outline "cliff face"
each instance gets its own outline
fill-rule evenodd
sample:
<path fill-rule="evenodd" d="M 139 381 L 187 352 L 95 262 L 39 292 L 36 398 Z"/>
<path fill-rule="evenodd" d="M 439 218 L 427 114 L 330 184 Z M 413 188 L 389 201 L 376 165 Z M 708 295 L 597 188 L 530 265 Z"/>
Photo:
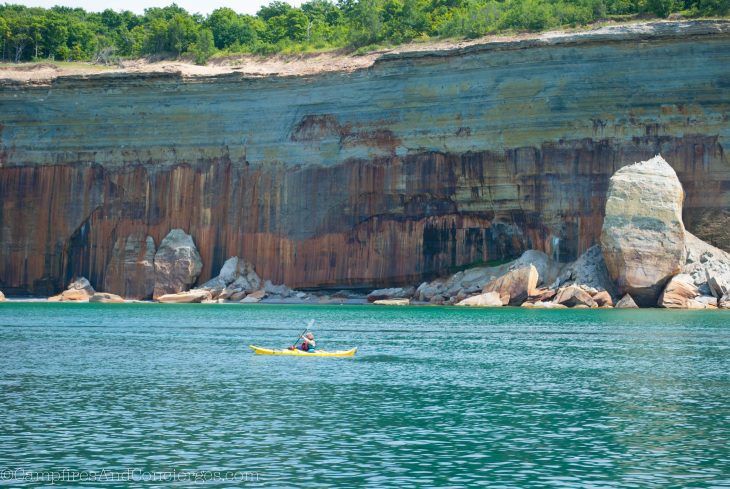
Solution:
<path fill-rule="evenodd" d="M 496 43 L 444 51 L 428 51 L 382 56 L 370 69 L 299 77 L 246 77 L 235 74 L 207 78 L 165 74 L 121 74 L 59 78 L 47 83 L 0 82 L 0 287 L 6 292 L 48 293 L 59 290 L 74 275 L 87 276 L 95 287 L 124 294 L 130 286 L 113 259 L 131 242 L 157 246 L 171 228 L 182 228 L 193 236 L 204 262 L 200 282 L 216 274 L 226 257 L 238 255 L 253 263 L 261 276 L 296 287 L 337 286 L 381 286 L 414 281 L 469 263 L 514 257 L 531 247 L 568 261 L 599 241 L 609 177 L 621 166 L 661 154 L 675 169 L 686 191 L 684 223 L 696 235 L 730 251 L 730 157 L 724 151 L 730 139 L 730 24 L 719 22 L 653 24 L 535 41 Z M 127 250 L 127 255 L 146 255 L 142 250 Z M 117 279 L 105 281 L 109 268 Z"/>

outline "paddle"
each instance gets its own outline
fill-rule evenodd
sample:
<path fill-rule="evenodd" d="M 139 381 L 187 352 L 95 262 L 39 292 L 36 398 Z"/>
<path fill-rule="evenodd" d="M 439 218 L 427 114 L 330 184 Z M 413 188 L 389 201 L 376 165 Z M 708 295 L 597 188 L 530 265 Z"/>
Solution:
<path fill-rule="evenodd" d="M 293 348 L 295 348 L 299 341 L 306 332 L 311 329 L 315 321 L 314 320 L 310 320 L 307 324 L 307 328 L 299 335 L 295 342 L 293 346 Z"/>

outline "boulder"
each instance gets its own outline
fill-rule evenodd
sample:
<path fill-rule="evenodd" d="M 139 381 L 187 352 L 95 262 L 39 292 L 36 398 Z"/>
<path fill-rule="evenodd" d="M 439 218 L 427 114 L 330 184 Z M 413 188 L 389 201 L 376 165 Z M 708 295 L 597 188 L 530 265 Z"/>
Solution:
<path fill-rule="evenodd" d="M 577 260 L 565 266 L 561 272 L 557 280 L 553 283 L 552 288 L 556 289 L 564 285 L 579 285 L 586 289 L 594 289 L 597 291 L 608 291 L 611 297 L 617 295 L 616 287 L 610 278 L 608 272 L 600 245 L 595 245 L 579 256 Z"/>
<path fill-rule="evenodd" d="M 584 306 L 589 307 L 596 307 L 598 306 L 589 293 L 574 284 L 560 289 L 559 289 L 553 301 L 553 302 L 564 305 L 568 307 Z"/>
<path fill-rule="evenodd" d="M 377 300 L 372 303 L 376 305 L 397 306 L 406 306 L 410 304 L 410 299 L 386 299 L 382 300 Z"/>
<path fill-rule="evenodd" d="M 638 305 L 654 306 L 662 290 L 670 278 L 680 272 L 685 256 L 685 231 L 682 219 L 683 189 L 673 169 L 659 155 L 650 160 L 623 167 L 611 177 L 607 197 L 605 215 L 600 241 L 604 258 L 610 278 L 616 283 L 621 294 L 630 293 Z"/>
<path fill-rule="evenodd" d="M 58 302 L 87 302 L 94 295 L 95 291 L 88 280 L 84 276 L 73 281 L 64 292 L 55 296 L 49 297 L 47 301 Z"/>
<path fill-rule="evenodd" d="M 718 309 L 718 300 L 712 296 L 699 296 L 694 299 L 688 299 L 685 309 Z"/>
<path fill-rule="evenodd" d="M 538 302 L 547 302 L 552 300 L 556 296 L 557 291 L 552 289 L 537 289 L 528 297 L 528 301 L 533 303 Z"/>
<path fill-rule="evenodd" d="M 694 302 L 705 305 L 705 308 L 712 309 L 717 309 L 719 305 L 719 300 L 713 296 L 708 296 L 702 295 L 692 300 L 695 301 Z"/>
<path fill-rule="evenodd" d="M 89 303 L 125 303 L 124 299 L 120 296 L 115 294 L 109 293 L 100 293 L 98 292 L 94 294 L 89 299 Z"/>
<path fill-rule="evenodd" d="M 690 300 L 694 299 L 700 295 L 698 288 L 694 284 L 691 276 L 686 274 L 681 274 L 672 278 L 668 283 L 660 296 L 658 303 L 658 307 L 681 309 L 687 309 L 691 305 Z"/>
<path fill-rule="evenodd" d="M 414 294 L 414 298 L 419 301 L 427 302 L 434 296 L 440 293 L 444 288 L 445 279 L 437 279 L 431 282 L 424 282 L 419 285 L 416 290 Z"/>
<path fill-rule="evenodd" d="M 730 273 L 721 274 L 708 271 L 706 273 L 708 288 L 709 286 L 710 291 L 715 298 L 720 298 L 726 295 L 730 292 Z"/>
<path fill-rule="evenodd" d="M 436 295 L 430 298 L 429 302 L 430 304 L 439 305 L 443 305 L 446 301 L 446 299 L 441 295 Z"/>
<path fill-rule="evenodd" d="M 721 308 L 726 309 L 730 309 L 730 294 L 725 294 L 718 302 L 718 306 Z"/>
<path fill-rule="evenodd" d="M 230 257 L 224 263 L 218 275 L 200 286 L 199 288 L 210 290 L 212 292 L 218 290 L 218 294 L 223 298 L 229 298 L 234 294 L 242 291 L 248 293 L 261 289 L 262 282 L 261 279 L 255 271 L 254 265 L 238 257 Z"/>
<path fill-rule="evenodd" d="M 175 293 L 161 295 L 156 300 L 161 303 L 198 303 L 212 299 L 211 293 L 207 290 L 201 289 L 192 289 L 192 290 Z"/>
<path fill-rule="evenodd" d="M 449 277 L 443 277 L 430 282 L 424 282 L 415 290 L 414 299 L 421 301 L 428 301 L 436 295 L 444 296 L 444 300 L 452 299 L 456 301 L 480 293 L 486 285 L 512 271 L 532 265 L 538 270 L 538 285 L 542 283 L 550 283 L 556 279 L 561 268 L 560 264 L 550 259 L 545 253 L 535 250 L 527 250 L 517 259 L 508 263 L 491 267 L 476 267 L 461 271 Z"/>
<path fill-rule="evenodd" d="M 605 291 L 600 291 L 591 297 L 596 303 L 600 307 L 613 307 L 613 300 L 611 296 L 608 292 L 604 290 Z"/>
<path fill-rule="evenodd" d="M 156 251 L 154 239 L 144 233 L 134 233 L 125 237 L 120 237 L 114 244 L 110 260 L 105 269 L 103 289 L 109 292 L 133 299 L 148 299 L 152 297 L 155 284 L 155 274 L 154 259 Z"/>
<path fill-rule="evenodd" d="M 242 303 L 255 303 L 259 302 L 266 297 L 266 292 L 262 289 L 253 292 L 249 294 L 239 302 Z"/>
<path fill-rule="evenodd" d="M 503 306 L 503 302 L 498 292 L 487 292 L 481 294 L 469 297 L 457 303 L 456 302 L 456 306 L 469 306 L 492 307 L 499 307 Z"/>
<path fill-rule="evenodd" d="M 172 229 L 162 241 L 159 248 L 155 254 L 154 262 L 155 272 L 155 284 L 152 298 L 157 299 L 164 295 L 174 295 L 180 292 L 188 290 L 196 281 L 202 269 L 202 260 L 191 236 L 180 229 Z"/>
<path fill-rule="evenodd" d="M 568 307 L 564 305 L 554 302 L 538 301 L 536 302 L 527 302 L 523 303 L 521 307 L 530 308 L 545 308 L 549 309 L 553 308 L 558 309 L 564 309 Z"/>
<path fill-rule="evenodd" d="M 615 304 L 615 308 L 638 308 L 638 306 L 631 296 L 632 295 L 626 294 Z"/>
<path fill-rule="evenodd" d="M 701 294 L 714 296 L 720 298 L 730 291 L 730 254 L 707 243 L 686 231 L 685 243 L 686 251 L 686 257 L 682 272 L 691 276 L 694 283 L 698 288 Z"/>
<path fill-rule="evenodd" d="M 232 294 L 228 298 L 228 300 L 233 301 L 240 301 L 245 298 L 247 292 L 243 291 L 239 291 Z"/>
<path fill-rule="evenodd" d="M 6 298 L 2 291 L 0 291 L 0 302 L 4 302 L 6 299 Z"/>
<path fill-rule="evenodd" d="M 396 288 L 387 288 L 374 290 L 368 294 L 367 299 L 370 303 L 378 300 L 399 299 L 409 298 L 413 296 L 415 292 L 414 287 L 409 287 L 403 288 L 400 287 Z"/>
<path fill-rule="evenodd" d="M 267 280 L 264 283 L 264 289 L 267 295 L 275 295 L 279 296 L 283 298 L 287 298 L 293 296 L 295 292 L 284 284 L 278 285 L 274 285 L 271 281 Z"/>
<path fill-rule="evenodd" d="M 529 296 L 534 294 L 538 281 L 538 273 L 536 267 L 531 264 L 511 271 L 499 278 L 493 280 L 484 286 L 482 292 L 496 292 L 501 296 L 509 296 L 509 305 L 521 305 Z"/>

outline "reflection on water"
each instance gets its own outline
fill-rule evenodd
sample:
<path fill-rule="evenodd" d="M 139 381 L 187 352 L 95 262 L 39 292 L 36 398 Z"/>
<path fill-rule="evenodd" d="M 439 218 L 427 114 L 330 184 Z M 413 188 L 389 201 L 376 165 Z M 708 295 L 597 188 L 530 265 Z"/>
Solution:
<path fill-rule="evenodd" d="M 2 304 L 0 308 L 0 411 L 4 416 L 0 437 L 0 468 L 171 471 L 233 470 L 259 473 L 259 486 L 466 487 L 480 483 L 492 487 L 730 487 L 730 314 L 725 312 L 464 310 L 452 308 L 381 308 L 365 306 L 270 306 Z M 325 349 L 360 348 L 354 359 L 254 356 L 246 345 L 281 347 L 292 341 L 309 318 L 315 318 L 318 343 Z"/>

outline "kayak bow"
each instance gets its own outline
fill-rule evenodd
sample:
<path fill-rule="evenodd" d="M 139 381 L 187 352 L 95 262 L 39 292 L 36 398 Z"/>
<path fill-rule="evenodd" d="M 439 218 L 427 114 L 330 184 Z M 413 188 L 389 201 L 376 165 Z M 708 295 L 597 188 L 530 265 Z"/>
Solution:
<path fill-rule="evenodd" d="M 312 353 L 306 352 L 296 349 L 292 350 L 286 349 L 272 349 L 264 348 L 252 345 L 248 346 L 253 350 L 255 354 L 270 355 L 285 355 L 311 357 L 347 357 L 354 356 L 358 348 L 353 348 L 349 350 L 335 351 L 316 350 Z"/>

